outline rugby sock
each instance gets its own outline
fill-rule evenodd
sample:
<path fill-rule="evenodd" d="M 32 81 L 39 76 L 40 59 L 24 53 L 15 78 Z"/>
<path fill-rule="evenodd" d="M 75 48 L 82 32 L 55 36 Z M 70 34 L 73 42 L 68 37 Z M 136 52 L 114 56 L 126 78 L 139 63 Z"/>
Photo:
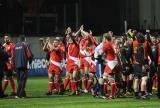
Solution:
<path fill-rule="evenodd" d="M 158 87 L 158 73 L 156 73 L 155 85 L 157 89 Z"/>
<path fill-rule="evenodd" d="M 111 83 L 111 96 L 114 97 L 115 96 L 116 84 L 115 83 Z"/>
<path fill-rule="evenodd" d="M 64 89 L 65 91 L 70 81 L 70 79 L 65 79 L 64 82 Z"/>
<path fill-rule="evenodd" d="M 100 84 L 98 83 L 96 83 L 94 87 L 94 95 L 97 95 L 97 91 L 98 92 L 100 88 Z"/>
<path fill-rule="evenodd" d="M 63 93 L 64 91 L 64 84 L 62 82 L 60 85 L 60 93 Z"/>
<path fill-rule="evenodd" d="M 4 80 L 3 83 L 3 88 L 2 86 L 3 93 L 5 91 L 8 85 L 8 80 Z"/>
<path fill-rule="evenodd" d="M 56 92 L 59 92 L 59 87 L 60 89 L 59 85 L 60 86 L 58 82 L 54 82 L 56 90 Z"/>
<path fill-rule="evenodd" d="M 154 78 L 153 81 L 153 88 L 156 88 L 156 78 Z"/>
<path fill-rule="evenodd" d="M 94 80 L 93 78 L 92 83 L 90 89 L 93 90 L 94 86 Z"/>
<path fill-rule="evenodd" d="M 105 95 L 107 92 L 107 83 L 104 83 L 103 87 L 103 91 Z"/>
<path fill-rule="evenodd" d="M 100 84 L 99 88 L 100 86 L 100 90 L 101 96 L 104 96 L 103 89 L 103 85 Z"/>
<path fill-rule="evenodd" d="M 122 85 L 118 83 L 114 84 L 116 85 L 115 88 L 115 93 L 113 94 L 117 94 L 121 92 L 120 91 Z"/>
<path fill-rule="evenodd" d="M 152 93 L 152 90 L 153 82 L 151 78 L 150 77 L 147 81 L 147 86 L 146 84 L 147 91 L 148 93 Z"/>
<path fill-rule="evenodd" d="M 88 80 L 87 90 L 90 91 L 91 89 L 92 84 L 92 80 Z"/>
<path fill-rule="evenodd" d="M 123 83 L 123 93 L 126 93 L 126 89 L 127 83 L 126 81 L 122 81 Z"/>
<path fill-rule="evenodd" d="M 78 80 L 78 85 L 81 90 L 82 88 L 82 80 Z"/>
<path fill-rule="evenodd" d="M 72 92 L 75 92 L 75 83 L 72 79 L 71 84 L 71 88 Z"/>
<path fill-rule="evenodd" d="M 77 80 L 76 82 L 77 92 L 78 90 L 79 82 Z"/>
<path fill-rule="evenodd" d="M 64 85 L 62 80 L 59 81 L 60 89 L 60 93 L 63 93 L 64 91 Z"/>
<path fill-rule="evenodd" d="M 156 89 L 157 89 L 158 81 L 158 76 L 156 72 L 153 79 L 153 88 Z"/>
<path fill-rule="evenodd" d="M 74 88 L 76 92 L 78 89 L 77 85 L 77 81 L 74 81 Z"/>
<path fill-rule="evenodd" d="M 53 86 L 53 82 L 49 82 L 49 92 L 52 93 Z"/>
<path fill-rule="evenodd" d="M 71 84 L 71 80 L 69 80 L 69 84 L 68 84 L 70 91 L 72 89 Z"/>
<path fill-rule="evenodd" d="M 132 87 L 133 85 L 133 80 L 129 80 L 128 83 L 128 90 L 130 93 L 133 89 Z"/>
<path fill-rule="evenodd" d="M 13 93 L 17 92 L 15 90 L 15 84 L 13 79 L 10 80 L 10 85 Z"/>
<path fill-rule="evenodd" d="M 87 79 L 84 79 L 84 89 L 87 89 L 87 81 L 88 83 Z"/>

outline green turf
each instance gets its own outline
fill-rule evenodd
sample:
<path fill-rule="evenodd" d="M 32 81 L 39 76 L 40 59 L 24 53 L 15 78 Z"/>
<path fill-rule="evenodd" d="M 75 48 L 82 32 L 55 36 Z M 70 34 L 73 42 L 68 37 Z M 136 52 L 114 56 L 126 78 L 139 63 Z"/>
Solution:
<path fill-rule="evenodd" d="M 29 78 L 27 85 L 27 90 L 26 90 L 28 98 L 22 99 L 15 99 L 12 97 L 8 97 L 4 99 L 0 99 L 0 108 L 160 108 L 160 100 L 155 97 L 153 97 L 149 100 L 137 100 L 133 98 L 120 98 L 112 100 L 106 100 L 94 98 L 93 97 L 88 95 L 74 96 L 69 96 L 65 95 L 63 96 L 55 95 L 49 96 L 45 96 L 45 92 L 47 92 L 48 84 L 48 79 L 45 77 L 40 77 L 36 78 Z M 8 88 L 7 92 L 10 92 L 9 87 Z"/>

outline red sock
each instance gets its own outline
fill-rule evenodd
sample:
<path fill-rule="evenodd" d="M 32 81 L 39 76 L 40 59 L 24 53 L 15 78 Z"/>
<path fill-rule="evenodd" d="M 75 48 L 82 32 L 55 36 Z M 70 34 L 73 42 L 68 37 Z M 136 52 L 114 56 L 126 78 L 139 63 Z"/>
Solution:
<path fill-rule="evenodd" d="M 49 82 L 49 92 L 52 93 L 53 86 L 53 82 Z"/>
<path fill-rule="evenodd" d="M 72 89 L 71 84 L 71 80 L 69 80 L 69 83 L 68 83 L 70 91 Z"/>
<path fill-rule="evenodd" d="M 64 92 L 64 84 L 62 82 L 60 85 L 60 92 Z"/>
<path fill-rule="evenodd" d="M 104 83 L 103 87 L 103 91 L 105 95 L 107 92 L 107 83 Z"/>
<path fill-rule="evenodd" d="M 111 96 L 114 97 L 115 95 L 115 91 L 116 87 L 115 83 L 111 83 Z"/>
<path fill-rule="evenodd" d="M 88 83 L 87 79 L 84 79 L 84 89 L 87 89 L 87 81 Z"/>
<path fill-rule="evenodd" d="M 61 93 L 64 92 L 64 85 L 62 80 L 61 79 L 59 83 L 60 87 L 60 91 Z"/>
<path fill-rule="evenodd" d="M 64 82 L 64 90 L 66 90 L 68 83 L 69 85 L 70 79 L 65 79 Z"/>
<path fill-rule="evenodd" d="M 88 80 L 87 89 L 89 92 L 91 90 L 92 82 L 92 80 Z"/>
<path fill-rule="evenodd" d="M 59 92 L 59 87 L 60 87 L 58 82 L 53 83 L 55 84 L 56 91 Z"/>
<path fill-rule="evenodd" d="M 10 80 L 10 85 L 13 93 L 17 92 L 15 90 L 15 84 L 13 79 Z"/>
<path fill-rule="evenodd" d="M 6 89 L 8 85 L 8 80 L 4 80 L 3 83 L 3 88 L 2 86 L 3 91 L 3 93 Z"/>
<path fill-rule="evenodd" d="M 78 90 L 77 81 L 74 81 L 74 86 L 76 92 Z"/>
<path fill-rule="evenodd" d="M 75 83 L 72 79 L 71 84 L 71 88 L 72 92 L 75 92 Z"/>

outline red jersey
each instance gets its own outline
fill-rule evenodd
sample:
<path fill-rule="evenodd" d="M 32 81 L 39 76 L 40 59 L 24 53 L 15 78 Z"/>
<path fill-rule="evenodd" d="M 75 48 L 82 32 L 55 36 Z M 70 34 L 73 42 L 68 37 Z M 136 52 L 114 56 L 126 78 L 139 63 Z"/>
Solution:
<path fill-rule="evenodd" d="M 6 43 L 2 46 L 4 46 L 7 53 L 7 54 L 11 56 L 12 54 L 12 50 L 14 49 L 15 45 L 14 43 L 10 43 L 8 44 Z"/>
<path fill-rule="evenodd" d="M 109 60 L 114 60 L 115 58 L 115 54 L 114 50 L 112 46 L 112 43 L 110 42 L 106 43 L 103 45 L 103 53 L 104 51 L 106 55 L 106 59 Z"/>
<path fill-rule="evenodd" d="M 131 62 L 136 63 L 135 54 L 137 53 L 138 41 L 139 40 L 134 40 L 133 43 L 133 52 L 132 57 L 133 61 Z"/>
<path fill-rule="evenodd" d="M 91 35 L 89 36 L 93 44 L 96 46 L 98 45 L 98 41 Z"/>
<path fill-rule="evenodd" d="M 146 40 L 143 44 L 144 54 L 144 58 L 145 60 L 148 59 L 147 45 L 148 43 Z"/>
<path fill-rule="evenodd" d="M 59 46 L 60 49 L 64 52 L 65 52 L 65 46 L 62 42 Z"/>
<path fill-rule="evenodd" d="M 134 40 L 136 41 L 133 41 L 133 52 L 132 56 L 133 60 L 133 64 L 135 61 L 136 63 L 135 58 L 134 54 L 138 53 L 137 52 L 137 48 L 139 43 L 138 40 Z M 146 40 L 143 44 L 143 46 L 142 46 L 144 50 L 144 59 L 148 59 L 147 45 L 147 41 Z"/>
<path fill-rule="evenodd" d="M 62 58 L 63 60 L 62 54 L 63 52 L 59 46 L 54 50 L 50 51 L 50 59 L 57 62 L 61 62 Z"/>
<path fill-rule="evenodd" d="M 88 52 L 87 48 L 88 49 L 87 47 L 89 43 L 89 39 L 82 39 L 80 42 L 80 46 L 82 49 L 87 51 Z M 86 57 L 84 56 L 86 55 L 80 52 L 80 58 Z"/>
<path fill-rule="evenodd" d="M 15 44 L 13 43 L 7 43 L 9 44 L 6 43 L 2 46 L 4 46 L 7 53 L 10 57 L 14 57 L 13 56 L 13 50 L 15 46 Z M 6 65 L 8 70 L 12 70 L 13 68 L 12 62 L 11 58 L 9 58 L 5 63 Z"/>
<path fill-rule="evenodd" d="M 68 56 L 70 56 L 78 58 L 79 56 L 79 46 L 75 46 L 77 45 L 73 43 L 70 43 L 68 47 Z"/>

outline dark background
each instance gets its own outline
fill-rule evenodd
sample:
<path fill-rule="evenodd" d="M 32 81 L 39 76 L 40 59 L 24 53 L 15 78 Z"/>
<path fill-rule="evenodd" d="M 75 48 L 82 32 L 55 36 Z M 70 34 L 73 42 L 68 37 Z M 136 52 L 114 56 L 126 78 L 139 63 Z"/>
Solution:
<path fill-rule="evenodd" d="M 136 28 L 138 29 L 139 25 L 138 18 L 139 18 L 138 14 L 138 8 L 134 8 L 135 6 L 138 7 L 138 0 L 0 0 L 0 33 L 4 34 L 5 33 L 9 33 L 17 35 L 21 34 L 36 35 L 53 34 L 58 33 L 62 33 L 67 26 L 71 26 L 74 30 L 77 30 L 80 25 L 84 24 L 86 30 L 87 30 L 91 29 L 95 35 L 99 35 L 100 34 L 109 31 L 107 30 L 111 30 L 116 34 L 120 34 L 124 32 L 124 25 L 123 20 L 127 20 L 129 24 L 129 27 Z M 78 6 L 78 11 L 76 11 L 76 3 Z M 64 7 L 65 5 L 65 9 L 64 11 Z M 77 15 L 77 20 L 76 18 Z"/>

